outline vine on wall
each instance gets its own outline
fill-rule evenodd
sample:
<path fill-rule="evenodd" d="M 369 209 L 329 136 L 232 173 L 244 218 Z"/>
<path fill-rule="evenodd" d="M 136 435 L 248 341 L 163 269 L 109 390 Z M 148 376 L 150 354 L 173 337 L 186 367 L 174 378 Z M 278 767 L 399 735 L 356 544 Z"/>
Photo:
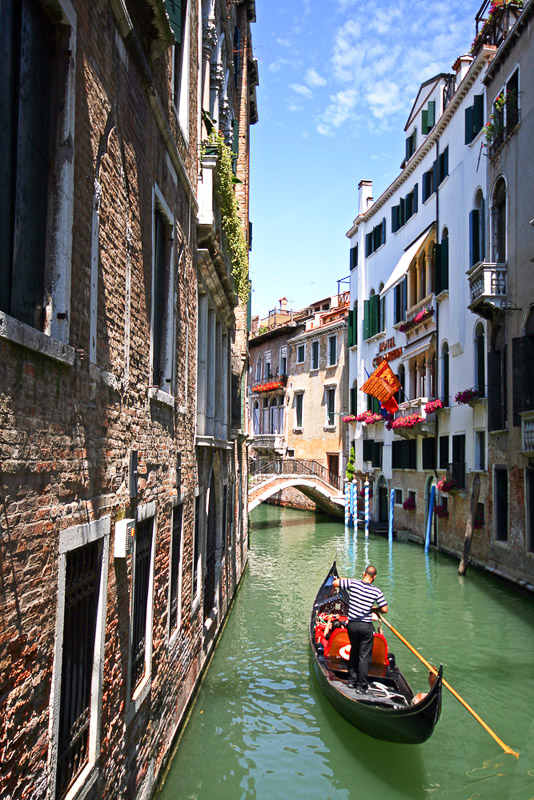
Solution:
<path fill-rule="evenodd" d="M 231 272 L 239 299 L 243 304 L 247 303 L 250 293 L 250 286 L 248 262 L 248 251 L 241 221 L 238 213 L 239 207 L 234 191 L 235 179 L 232 167 L 232 154 L 230 149 L 226 144 L 222 135 L 214 129 L 209 136 L 207 146 L 215 150 L 217 157 L 218 187 L 217 192 L 220 203 L 222 229 L 226 245 L 230 252 L 232 268 Z"/>

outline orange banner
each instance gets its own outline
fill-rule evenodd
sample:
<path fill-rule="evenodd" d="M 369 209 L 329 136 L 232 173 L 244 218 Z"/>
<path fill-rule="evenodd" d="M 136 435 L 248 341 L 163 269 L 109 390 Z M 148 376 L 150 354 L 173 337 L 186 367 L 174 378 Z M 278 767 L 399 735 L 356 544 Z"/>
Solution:
<path fill-rule="evenodd" d="M 389 365 L 387 361 L 382 361 L 360 389 L 362 391 L 378 399 L 384 407 L 397 391 L 400 387 L 400 383 Z"/>

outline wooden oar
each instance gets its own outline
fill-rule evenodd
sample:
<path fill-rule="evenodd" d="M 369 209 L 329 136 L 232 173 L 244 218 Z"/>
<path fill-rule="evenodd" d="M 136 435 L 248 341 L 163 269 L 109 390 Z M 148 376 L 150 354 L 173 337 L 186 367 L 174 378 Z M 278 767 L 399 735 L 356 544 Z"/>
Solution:
<path fill-rule="evenodd" d="M 519 753 L 515 751 L 505 744 L 469 705 L 454 689 L 445 679 L 441 679 L 443 684 L 454 696 L 472 715 L 499 745 L 503 749 L 505 753 L 513 755 L 519 759 Z M 380 621 L 384 623 L 433 674 L 437 675 L 438 671 L 381 615 L 378 614 Z"/>

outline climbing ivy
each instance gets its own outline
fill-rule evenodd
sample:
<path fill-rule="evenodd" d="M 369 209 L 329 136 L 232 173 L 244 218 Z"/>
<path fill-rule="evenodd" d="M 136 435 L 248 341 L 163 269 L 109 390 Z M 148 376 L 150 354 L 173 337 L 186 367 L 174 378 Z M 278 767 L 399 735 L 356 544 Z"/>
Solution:
<path fill-rule="evenodd" d="M 217 192 L 220 203 L 222 229 L 226 245 L 230 252 L 232 268 L 231 272 L 239 299 L 243 304 L 247 303 L 250 293 L 250 285 L 248 263 L 248 251 L 241 221 L 238 212 L 238 205 L 234 190 L 234 186 L 236 182 L 232 167 L 232 154 L 230 149 L 226 144 L 222 135 L 215 130 L 209 135 L 207 147 L 215 150 L 217 157 L 218 187 Z"/>

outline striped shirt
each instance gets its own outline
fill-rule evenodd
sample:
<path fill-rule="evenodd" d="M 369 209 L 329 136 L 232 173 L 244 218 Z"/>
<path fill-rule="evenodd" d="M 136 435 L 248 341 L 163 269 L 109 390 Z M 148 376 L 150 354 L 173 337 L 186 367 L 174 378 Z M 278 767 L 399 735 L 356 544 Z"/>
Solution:
<path fill-rule="evenodd" d="M 349 591 L 349 620 L 354 620 L 362 622 L 372 622 L 372 618 L 371 609 L 375 603 L 380 608 L 387 605 L 385 598 L 381 590 L 373 585 L 362 580 L 347 579 L 343 578 L 339 582 L 340 587 Z"/>

